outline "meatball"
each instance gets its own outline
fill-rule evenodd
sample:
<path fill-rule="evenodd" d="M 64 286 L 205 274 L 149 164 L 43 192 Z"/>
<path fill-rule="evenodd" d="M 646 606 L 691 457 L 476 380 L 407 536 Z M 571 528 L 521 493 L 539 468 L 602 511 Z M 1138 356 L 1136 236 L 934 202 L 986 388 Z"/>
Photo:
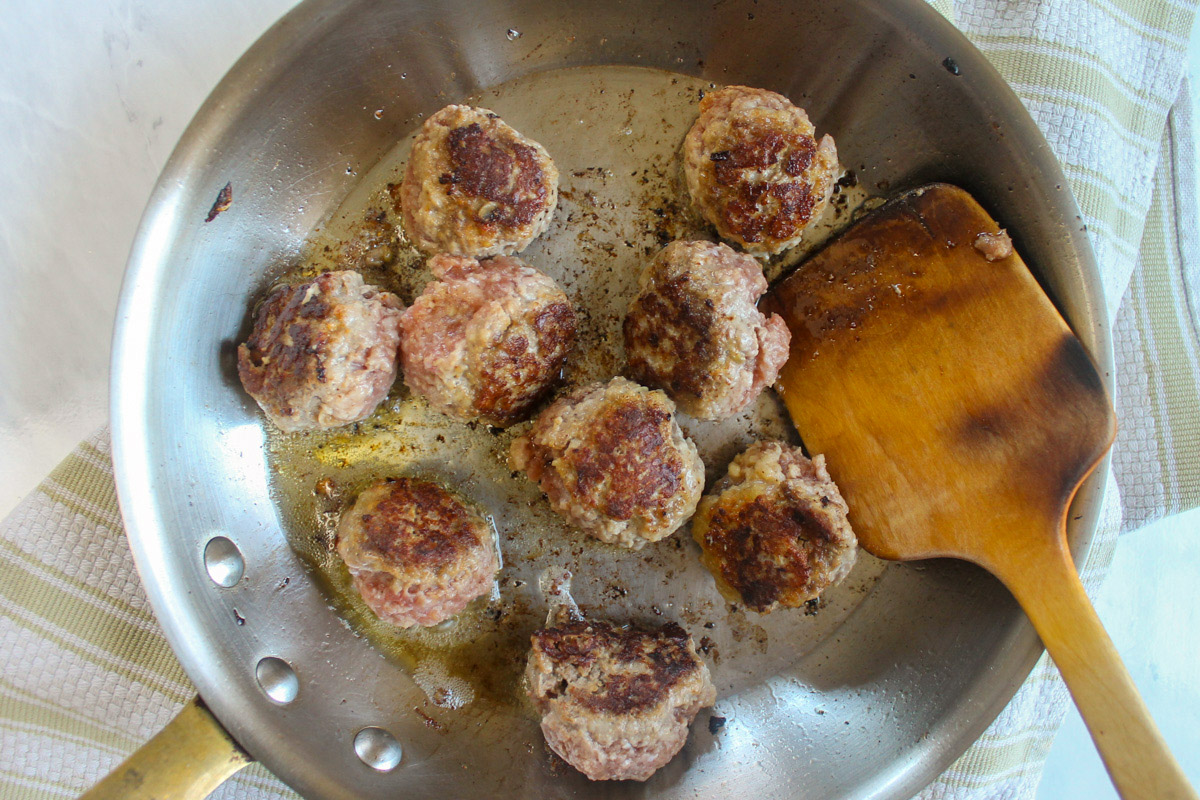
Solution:
<path fill-rule="evenodd" d="M 526 671 L 531 697 L 542 716 L 541 727 L 549 747 L 591 780 L 645 780 L 678 753 L 687 739 L 688 727 L 700 709 L 715 703 L 716 691 L 688 633 L 674 622 L 657 628 L 618 627 L 609 623 L 577 620 L 537 631 L 532 637 L 532 648 Z"/>
<path fill-rule="evenodd" d="M 513 257 L 500 257 L 480 262 L 468 257 L 437 255 L 428 263 L 438 280 L 430 284 L 401 318 L 401 348 L 405 382 L 415 393 L 425 396 L 434 408 L 461 419 L 479 419 L 501 428 L 524 419 L 558 382 L 575 334 L 576 315 L 564 292 L 552 279 Z"/>
<path fill-rule="evenodd" d="M 766 317 L 755 307 L 758 299 L 768 287 L 759 264 L 750 256 L 739 254 L 724 244 L 676 241 L 662 250 L 640 276 L 639 292 L 624 321 L 624 337 L 630 377 L 644 384 L 664 390 L 686 414 L 711 421 L 728 417 L 745 409 L 767 385 L 773 384 L 789 353 L 790 333 L 783 318 L 776 314 Z"/>
<path fill-rule="evenodd" d="M 674 403 L 660 391 L 647 389 L 618 376 L 606 384 L 599 383 L 579 388 L 554 402 L 537 417 L 531 429 L 511 445 L 511 463 L 541 487 L 554 509 L 575 525 L 602 541 L 636 549 L 672 534 L 694 511 L 703 489 L 704 467 L 695 445 L 685 437 L 673 417 Z"/>
<path fill-rule="evenodd" d="M 487 521 L 460 499 L 433 482 L 413 477 L 383 480 L 362 492 L 351 509 L 343 515 L 337 530 L 337 551 L 348 567 L 354 585 L 369 608 L 382 619 L 401 627 L 434 625 L 458 614 L 475 598 L 489 592 L 500 563 L 493 533 Z"/>
<path fill-rule="evenodd" d="M 396 376 L 400 319 L 403 307 L 397 296 L 365 283 L 356 271 L 334 271 L 298 285 L 277 287 L 270 293 L 257 312 L 250 338 L 238 348 L 238 373 L 244 387 L 278 428 L 286 432 L 335 427 L 362 420 L 371 414 L 387 394 Z"/>
<path fill-rule="evenodd" d="M 857 541 L 849 523 L 847 505 L 825 468 L 823 455 L 808 460 L 799 449 L 779 442 L 757 442 L 733 460 L 725 477 L 704 497 L 693 521 L 693 536 L 702 549 L 702 562 L 713 573 L 722 596 L 763 614 L 779 606 L 798 607 L 842 580 L 850 571 L 856 559 Z"/>
<path fill-rule="evenodd" d="M 418 249 L 430 255 L 439 252 L 477 257 L 517 253 L 547 229 L 557 202 L 558 172 L 544 147 L 517 132 L 489 110 L 451 104 L 427 119 L 414 143 L 399 193 L 406 232 Z"/>
<path fill-rule="evenodd" d="M 799 243 L 806 225 L 820 213 L 829 198 L 839 170 L 837 154 L 833 139 L 827 134 L 818 142 L 806 113 L 780 94 L 742 86 L 731 86 L 709 93 L 700 102 L 700 116 L 685 138 L 683 150 L 685 176 L 690 195 L 698 210 L 722 235 L 755 255 L 773 255 Z"/>

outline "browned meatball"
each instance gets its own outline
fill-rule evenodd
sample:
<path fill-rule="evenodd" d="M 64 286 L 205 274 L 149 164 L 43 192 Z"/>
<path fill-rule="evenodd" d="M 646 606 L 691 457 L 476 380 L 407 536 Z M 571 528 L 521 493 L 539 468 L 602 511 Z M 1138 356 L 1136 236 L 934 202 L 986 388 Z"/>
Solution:
<path fill-rule="evenodd" d="M 552 279 L 513 257 L 498 257 L 481 262 L 465 257 L 437 255 L 428 263 L 438 280 L 430 284 L 401 318 L 402 348 L 405 383 L 442 412 L 463 419 L 479 418 L 489 424 L 503 427 L 524 419 L 558 382 L 575 334 L 576 316 L 568 298 Z"/>
<path fill-rule="evenodd" d="M 823 455 L 808 460 L 799 449 L 779 442 L 757 442 L 733 460 L 726 475 L 702 500 L 693 522 L 693 536 L 702 548 L 702 562 L 713 573 L 722 596 L 765 614 L 779 606 L 796 608 L 842 580 L 850 571 L 856 559 L 857 541 L 848 521 L 846 503 L 826 470 Z"/>
<path fill-rule="evenodd" d="M 574 524 L 602 541 L 635 549 L 670 535 L 693 513 L 703 489 L 704 467 L 695 445 L 685 437 L 673 417 L 674 405 L 662 391 L 652 391 L 618 376 L 606 384 L 594 384 L 579 388 L 546 407 L 526 434 L 513 442 L 510 462 L 540 486 L 554 509 Z"/>
<path fill-rule="evenodd" d="M 699 241 L 677 241 L 664 248 L 645 269 L 640 278 L 639 292 L 624 321 L 624 337 L 630 377 L 644 384 L 664 390 L 685 413 L 697 418 L 713 420 L 727 418 L 745 409 L 767 385 L 773 384 L 789 353 L 790 332 L 780 315 L 764 316 L 755 305 L 768 286 L 759 264 L 750 256 L 737 253 L 725 245 Z"/>
<path fill-rule="evenodd" d="M 591 780 L 646 780 L 684 746 L 690 724 L 700 709 L 713 704 L 717 696 L 706 666 L 698 656 L 690 635 L 674 622 L 658 628 L 619 627 L 607 622 L 572 621 L 535 632 L 526 672 L 530 695 L 542 716 L 541 727 L 549 747 Z"/>
<path fill-rule="evenodd" d="M 819 214 L 830 196 L 839 168 L 834 140 L 827 134 L 818 142 L 806 113 L 780 94 L 742 86 L 731 86 L 706 94 L 700 103 L 700 116 L 685 138 L 683 152 L 686 183 L 696 207 L 721 235 L 757 255 L 771 255 L 798 244 L 806 226 Z"/>
<path fill-rule="evenodd" d="M 434 625 L 458 614 L 475 598 L 489 592 L 500 563 L 495 538 L 488 522 L 459 498 L 429 480 L 400 478 L 381 481 L 361 493 L 352 508 L 343 515 L 337 530 L 337 550 L 350 572 L 354 584 L 367 606 L 382 619 L 401 627 Z"/>
<path fill-rule="evenodd" d="M 439 252 L 477 257 L 517 253 L 547 229 L 557 202 L 558 172 L 543 146 L 521 135 L 489 110 L 451 104 L 428 118 L 414 143 L 400 192 L 406 234 L 420 250 L 430 255 Z"/>
<path fill-rule="evenodd" d="M 396 376 L 400 317 L 403 307 L 397 296 L 364 283 L 357 271 L 335 271 L 296 286 L 280 286 L 271 292 L 258 310 L 249 340 L 238 347 L 238 372 L 243 385 L 277 427 L 286 432 L 335 427 L 367 418 L 386 396 Z"/>

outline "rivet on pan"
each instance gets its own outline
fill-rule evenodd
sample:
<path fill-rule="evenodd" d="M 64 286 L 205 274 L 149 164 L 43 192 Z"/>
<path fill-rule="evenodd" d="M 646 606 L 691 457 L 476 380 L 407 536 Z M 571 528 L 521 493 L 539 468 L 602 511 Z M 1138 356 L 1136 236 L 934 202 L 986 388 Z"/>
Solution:
<path fill-rule="evenodd" d="M 392 770 L 400 763 L 402 756 L 402 747 L 388 730 L 377 727 L 367 727 L 360 730 L 354 738 L 354 748 L 355 752 L 363 763 L 379 772 L 387 772 Z"/>
<path fill-rule="evenodd" d="M 299 682 L 296 674 L 292 667 L 285 661 L 279 658 L 270 656 L 262 658 L 258 663 L 256 669 L 256 678 L 263 692 L 272 700 L 280 704 L 287 704 L 291 702 L 297 697 L 299 689 Z"/>
<path fill-rule="evenodd" d="M 244 574 L 244 560 L 237 546 L 229 538 L 218 536 L 209 540 L 204 551 L 204 563 L 209 576 L 213 582 L 220 586 L 228 588 L 237 584 Z"/>

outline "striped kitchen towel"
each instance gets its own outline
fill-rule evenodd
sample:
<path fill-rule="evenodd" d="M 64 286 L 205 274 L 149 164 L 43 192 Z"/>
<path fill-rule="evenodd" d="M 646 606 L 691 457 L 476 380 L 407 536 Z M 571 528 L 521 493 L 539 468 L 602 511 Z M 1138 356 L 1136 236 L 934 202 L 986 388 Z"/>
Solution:
<path fill-rule="evenodd" d="M 1098 535 L 1082 574 L 1091 588 L 1103 578 L 1121 525 L 1138 525 L 1197 503 L 1199 493 L 1200 371 L 1196 308 L 1200 277 L 1193 259 L 1196 218 L 1189 107 L 1180 79 L 1195 3 L 1159 0 L 939 0 L 934 4 L 965 31 L 1011 82 L 1058 154 L 1084 214 L 1103 272 L 1110 311 L 1115 313 L 1119 435 Z M 166 723 L 193 690 L 163 639 L 145 599 L 123 535 L 113 487 L 107 437 L 103 432 L 79 447 L 0 526 L 0 800 L 71 797 L 100 777 Z M 920 796 L 924 798 L 1032 798 L 1045 756 L 1069 698 L 1052 666 L 1043 659 L 1007 709 L 969 751 Z M 294 798 L 294 794 L 256 764 L 219 788 L 216 798 Z"/>
<path fill-rule="evenodd" d="M 1114 336 L 1119 427 L 1102 515 L 1095 542 L 1080 572 L 1089 593 L 1099 586 L 1110 564 L 1117 534 L 1200 504 L 1200 269 L 1195 262 L 1196 186 L 1190 93 L 1182 74 L 1196 3 L 1095 0 L 1088 2 L 999 2 L 934 0 L 933 5 L 959 26 L 997 67 L 1027 106 L 1058 157 L 1083 214 L 1101 270 Z M 1045 759 L 1071 699 L 1052 662 L 1044 655 L 1011 703 L 974 746 L 919 796 L 924 800 L 951 798 L 1028 798 L 1034 795 Z"/>
<path fill-rule="evenodd" d="M 0 797 L 4 800 L 74 797 L 105 774 L 163 726 L 195 692 L 162 635 L 143 592 L 122 527 L 114 487 L 107 430 L 78 446 L 0 526 Z M 297 796 L 257 763 L 227 782 L 213 797 L 263 800 Z"/>

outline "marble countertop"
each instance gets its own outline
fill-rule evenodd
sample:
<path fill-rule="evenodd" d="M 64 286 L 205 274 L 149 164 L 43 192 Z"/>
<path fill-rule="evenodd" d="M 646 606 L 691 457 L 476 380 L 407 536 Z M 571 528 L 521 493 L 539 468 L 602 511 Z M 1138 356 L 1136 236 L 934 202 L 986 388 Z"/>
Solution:
<path fill-rule="evenodd" d="M 109 340 L 125 260 L 147 197 L 174 144 L 209 91 L 243 51 L 293 4 L 293 0 L 207 0 L 203 4 L 176 0 L 6 0 L 0 28 L 0 49 L 6 56 L 0 80 L 0 272 L 0 516 L 4 516 L 81 439 L 106 421 Z M 1195 591 L 1200 548 L 1200 513 L 1194 512 L 1122 538 L 1110 578 L 1096 604 L 1166 736 L 1194 781 L 1200 776 L 1200 639 L 1182 640 L 1171 631 L 1200 629 L 1200 608 Z M 1076 714 L 1057 737 L 1038 797 L 1050 800 L 1116 797 Z"/>

